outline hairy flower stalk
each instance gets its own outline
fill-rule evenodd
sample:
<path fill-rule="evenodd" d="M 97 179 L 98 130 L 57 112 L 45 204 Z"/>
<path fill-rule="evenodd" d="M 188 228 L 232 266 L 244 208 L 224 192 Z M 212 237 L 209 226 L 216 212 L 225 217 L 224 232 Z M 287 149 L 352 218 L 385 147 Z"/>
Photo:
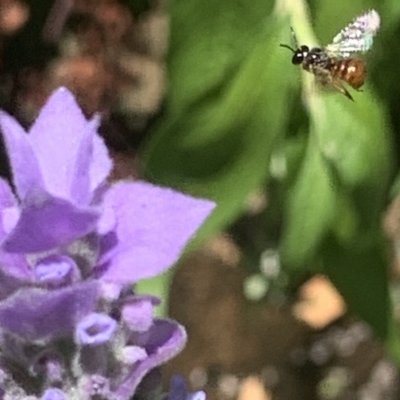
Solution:
<path fill-rule="evenodd" d="M 13 187 L 0 178 L 0 400 L 130 400 L 139 384 L 150 371 L 164 363 L 180 351 L 187 339 L 184 328 L 172 320 L 153 318 L 153 309 L 160 301 L 153 296 L 135 295 L 132 286 L 141 279 L 154 276 L 164 271 L 176 261 L 187 242 L 215 206 L 212 202 L 187 196 L 168 189 L 142 182 L 124 181 L 113 184 L 106 183 L 112 164 L 101 138 L 97 135 L 98 119 L 86 120 L 69 91 L 60 88 L 52 96 L 27 134 L 15 119 L 5 113 L 0 113 L 0 124 L 13 175 Z M 185 400 L 193 397 L 181 389 L 169 395 L 168 400 Z"/>

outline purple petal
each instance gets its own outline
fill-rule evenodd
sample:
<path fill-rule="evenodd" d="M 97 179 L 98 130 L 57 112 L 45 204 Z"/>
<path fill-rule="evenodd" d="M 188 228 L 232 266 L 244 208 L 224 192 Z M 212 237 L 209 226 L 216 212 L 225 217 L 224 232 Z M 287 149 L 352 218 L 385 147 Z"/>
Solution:
<path fill-rule="evenodd" d="M 65 361 L 62 356 L 62 355 L 52 349 L 46 349 L 41 352 L 35 356 L 34 360 L 30 362 L 31 364 L 30 371 L 32 375 L 40 376 L 45 377 L 46 381 L 51 384 L 63 382 L 62 381 L 65 375 Z"/>
<path fill-rule="evenodd" d="M 76 161 L 71 167 L 71 172 L 70 197 L 73 202 L 81 206 L 85 206 L 89 205 L 92 199 L 92 194 L 90 191 L 90 181 L 89 170 L 92 159 L 93 148 L 92 143 L 92 135 L 85 132 L 82 136 L 80 145 L 77 152 Z"/>
<path fill-rule="evenodd" d="M 90 281 L 81 284 L 53 291 L 46 291 L 38 289 L 27 289 L 19 291 L 0 304 L 0 327 L 4 330 L 20 336 L 29 340 L 35 340 L 44 339 L 53 336 L 59 336 L 71 334 L 79 321 L 95 309 L 98 295 L 98 285 L 96 281 Z"/>
<path fill-rule="evenodd" d="M 70 193 L 74 169 L 82 139 L 88 132 L 88 123 L 73 96 L 67 89 L 62 88 L 57 90 L 51 95 L 46 104 L 42 109 L 37 119 L 30 130 L 30 137 L 33 148 L 40 163 L 42 173 L 45 177 L 46 187 L 49 192 L 56 196 L 66 199 L 70 199 Z M 82 170 L 81 173 L 89 173 Z"/>
<path fill-rule="evenodd" d="M 67 244 L 85 235 L 94 230 L 98 219 L 98 213 L 91 209 L 79 209 L 63 199 L 59 199 L 52 197 L 45 193 L 39 193 L 34 196 L 29 196 L 29 203 L 23 204 L 21 215 L 16 226 L 4 241 L 2 245 L 3 250 L 12 253 L 31 253 L 44 251 Z"/>
<path fill-rule="evenodd" d="M 117 322 L 106 314 L 92 313 L 87 316 L 79 322 L 77 326 L 75 335 L 77 344 L 89 346 L 97 346 L 105 343 L 110 341 L 113 337 L 117 328 Z"/>
<path fill-rule="evenodd" d="M 133 297 L 130 301 L 123 305 L 121 314 L 123 320 L 126 324 L 129 329 L 134 332 L 144 332 L 148 331 L 153 322 L 153 302 L 149 299 L 143 298 L 137 297 L 138 298 Z"/>
<path fill-rule="evenodd" d="M 142 361 L 148 357 L 147 352 L 142 348 L 138 346 L 125 346 L 121 351 L 120 359 L 122 360 L 124 364 L 128 365 L 132 365 L 139 361 Z"/>
<path fill-rule="evenodd" d="M 8 182 L 4 179 L 0 177 L 0 209 L 2 210 L 5 208 L 9 208 L 17 206 L 17 201 L 14 195 Z M 0 119 L 1 117 L 1 112 L 0 114 Z"/>
<path fill-rule="evenodd" d="M 21 213 L 21 211 L 19 207 L 8 207 L 10 208 L 5 208 L 1 210 L 0 215 L 1 220 L 0 233 L 0 242 L 4 240 L 7 236 L 15 227 L 20 217 Z"/>
<path fill-rule="evenodd" d="M 187 400 L 206 400 L 206 394 L 205 392 L 200 390 L 201 391 L 197 391 L 188 395 Z M 173 400 L 175 399 L 170 399 Z"/>
<path fill-rule="evenodd" d="M 183 377 L 179 375 L 176 375 L 171 378 L 170 389 L 170 393 L 166 396 L 164 400 L 205 400 L 206 398 L 204 391 L 198 391 L 194 393 L 190 394 L 188 393 L 186 383 Z"/>
<path fill-rule="evenodd" d="M 91 194 L 106 180 L 110 173 L 112 168 L 112 162 L 108 154 L 107 148 L 102 137 L 97 134 L 98 129 L 100 124 L 100 118 L 96 115 L 88 124 L 88 128 L 96 132 L 93 136 L 93 161 L 90 166 L 89 172 L 90 178 L 90 188 Z"/>
<path fill-rule="evenodd" d="M 150 356 L 133 368 L 129 376 L 115 391 L 116 397 L 120 396 L 121 400 L 129 400 L 133 395 L 137 387 L 145 375 L 152 369 L 168 361 L 181 351 L 185 344 L 187 338 L 186 333 L 183 327 L 173 321 L 163 320 L 156 320 L 154 325 L 148 333 L 148 340 L 145 346 L 142 345 Z"/>
<path fill-rule="evenodd" d="M 47 389 L 44 394 L 40 399 L 41 400 L 67 400 L 67 396 L 62 390 L 55 388 L 49 388 L 51 389 Z"/>
<path fill-rule="evenodd" d="M 183 377 L 179 375 L 176 375 L 171 378 L 170 387 L 170 391 L 166 399 L 164 400 L 187 400 L 187 395 L 188 395 L 186 383 Z"/>
<path fill-rule="evenodd" d="M 54 92 L 42 110 L 37 120 L 30 130 L 32 145 L 39 160 L 48 191 L 54 195 L 66 199 L 72 200 L 77 204 L 83 201 L 86 206 L 91 194 L 107 177 L 111 169 L 111 162 L 104 144 L 97 134 L 98 119 L 87 121 L 71 93 L 66 88 L 61 88 Z"/>
<path fill-rule="evenodd" d="M 35 277 L 37 282 L 47 288 L 56 288 L 68 285 L 74 282 L 77 282 L 80 277 L 80 272 L 75 262 L 70 257 L 54 254 L 41 259 L 37 262 L 34 268 Z"/>
<path fill-rule="evenodd" d="M 2 265 L 2 268 L 0 268 L 0 301 L 6 298 L 28 283 L 31 283 L 33 280 L 33 275 L 30 267 L 22 256 L 18 255 L 4 253 L 0 253 L 0 265 Z"/>
<path fill-rule="evenodd" d="M 188 196 L 166 188 L 157 187 L 147 183 L 139 182 L 130 183 L 124 182 L 115 185 L 105 194 L 104 207 L 111 207 L 114 211 L 117 223 L 116 229 L 117 245 L 106 250 L 110 243 L 104 242 L 104 251 L 108 250 L 99 263 L 108 263 L 102 277 L 103 279 L 123 284 L 130 284 L 161 273 L 177 261 L 184 247 L 215 206 L 213 202 Z"/>
<path fill-rule="evenodd" d="M 6 236 L 15 226 L 19 218 L 20 214 L 20 209 L 19 211 L 17 200 L 12 192 L 10 187 L 8 183 L 4 180 L 0 178 L 0 238 L 0 242 L 4 240 Z"/>
<path fill-rule="evenodd" d="M 0 264 L 1 268 L 0 275 L 0 300 L 11 293 L 22 284 L 22 281 L 32 281 L 33 275 L 30 267 L 27 263 L 24 256 L 15 254 L 11 254 L 0 251 Z M 6 236 L 15 225 L 19 217 L 19 210 L 16 206 L 16 199 L 13 194 L 10 187 L 6 181 L 0 178 L 0 216 L 1 220 L 0 225 L 0 241 L 4 240 Z"/>
<path fill-rule="evenodd" d="M 0 122 L 7 152 L 13 174 L 13 181 L 18 195 L 20 199 L 24 199 L 28 192 L 37 187 L 44 188 L 44 182 L 38 161 L 35 153 L 31 146 L 30 138 L 16 120 L 4 112 L 0 112 Z M 53 152 L 49 152 L 47 158 L 53 158 Z"/>
<path fill-rule="evenodd" d="M 85 393 L 85 399 L 112 399 L 110 392 L 110 384 L 109 379 L 101 375 L 95 374 L 90 375 L 83 375 L 79 380 L 78 388 L 79 392 Z"/>
<path fill-rule="evenodd" d="M 97 133 L 99 123 L 99 119 L 93 119 L 87 123 L 87 132 L 82 139 L 74 169 L 72 178 L 71 197 L 77 205 L 87 205 L 91 203 L 95 192 L 106 180 L 112 168 L 112 163 L 103 140 Z"/>

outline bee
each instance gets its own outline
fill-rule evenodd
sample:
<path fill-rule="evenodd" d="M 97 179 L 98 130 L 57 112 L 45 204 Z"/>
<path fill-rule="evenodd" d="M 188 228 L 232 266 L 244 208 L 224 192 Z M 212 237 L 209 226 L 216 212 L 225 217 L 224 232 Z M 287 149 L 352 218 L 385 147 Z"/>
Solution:
<path fill-rule="evenodd" d="M 352 56 L 357 53 L 364 53 L 372 47 L 373 39 L 379 29 L 380 23 L 380 16 L 375 10 L 371 10 L 366 13 L 357 17 L 334 37 L 332 43 L 322 48 L 316 47 L 310 48 L 305 45 L 298 46 L 297 40 L 293 30 L 292 33 L 295 45 L 295 49 L 285 44 L 279 45 L 293 51 L 292 64 L 297 65 L 301 65 L 303 69 L 313 74 L 318 82 L 324 86 L 330 86 L 337 90 L 353 101 L 355 101 L 345 86 L 344 83 L 359 91 L 364 83 L 366 76 L 366 66 L 363 60 Z"/>

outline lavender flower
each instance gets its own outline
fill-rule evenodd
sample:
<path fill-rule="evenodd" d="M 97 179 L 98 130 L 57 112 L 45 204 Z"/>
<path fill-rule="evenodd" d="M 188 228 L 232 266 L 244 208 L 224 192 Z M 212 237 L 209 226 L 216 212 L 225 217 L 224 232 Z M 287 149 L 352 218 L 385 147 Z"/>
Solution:
<path fill-rule="evenodd" d="M 180 351 L 186 340 L 185 329 L 174 321 L 153 318 L 153 309 L 160 301 L 152 296 L 137 296 L 132 291 L 132 286 L 141 279 L 158 275 L 176 262 L 184 246 L 215 206 L 212 202 L 191 197 L 146 183 L 126 181 L 110 185 L 105 181 L 113 166 L 101 138 L 97 135 L 98 119 L 86 120 L 67 89 L 59 89 L 51 97 L 27 135 L 18 122 L 5 113 L 0 113 L 0 123 L 13 174 L 13 188 L 4 180 L 0 180 L 0 400 L 37 400 L 128 400 L 133 396 L 140 382 L 149 371 L 164 363 Z"/>
<path fill-rule="evenodd" d="M 205 400 L 206 398 L 204 391 L 199 391 L 192 393 L 188 393 L 185 381 L 181 376 L 177 375 L 171 379 L 170 391 L 168 395 L 163 400 Z"/>

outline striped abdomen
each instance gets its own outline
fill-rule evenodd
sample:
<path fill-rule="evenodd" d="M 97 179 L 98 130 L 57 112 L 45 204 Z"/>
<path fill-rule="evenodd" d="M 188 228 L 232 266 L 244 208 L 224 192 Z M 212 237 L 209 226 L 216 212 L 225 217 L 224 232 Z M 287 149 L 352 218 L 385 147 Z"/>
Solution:
<path fill-rule="evenodd" d="M 359 89 L 364 83 L 366 75 L 366 68 L 365 64 L 362 60 L 354 58 L 348 58 L 346 59 L 336 59 L 332 66 L 332 72 L 333 76 L 338 78 L 346 82 L 355 89 Z"/>

